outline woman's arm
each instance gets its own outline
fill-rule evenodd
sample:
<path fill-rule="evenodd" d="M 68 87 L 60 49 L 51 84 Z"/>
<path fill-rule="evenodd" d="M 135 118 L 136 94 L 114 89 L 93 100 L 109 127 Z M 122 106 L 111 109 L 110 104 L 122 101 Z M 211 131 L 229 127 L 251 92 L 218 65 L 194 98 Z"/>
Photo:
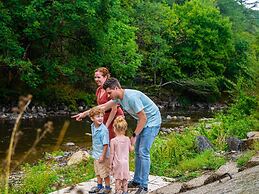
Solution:
<path fill-rule="evenodd" d="M 117 105 L 114 105 L 111 109 L 111 111 L 107 120 L 105 124 L 108 129 L 109 127 L 116 115 L 117 111 Z"/>

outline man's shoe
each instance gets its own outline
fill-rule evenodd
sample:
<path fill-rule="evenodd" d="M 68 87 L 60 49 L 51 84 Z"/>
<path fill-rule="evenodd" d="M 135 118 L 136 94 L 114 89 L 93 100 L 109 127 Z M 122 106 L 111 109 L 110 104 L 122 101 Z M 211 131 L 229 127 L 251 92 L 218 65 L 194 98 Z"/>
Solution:
<path fill-rule="evenodd" d="M 133 181 L 129 181 L 128 184 L 128 188 L 139 188 L 140 184 L 132 180 Z"/>
<path fill-rule="evenodd" d="M 148 192 L 147 188 L 142 188 L 142 187 L 138 189 L 135 193 L 136 194 L 147 194 Z"/>

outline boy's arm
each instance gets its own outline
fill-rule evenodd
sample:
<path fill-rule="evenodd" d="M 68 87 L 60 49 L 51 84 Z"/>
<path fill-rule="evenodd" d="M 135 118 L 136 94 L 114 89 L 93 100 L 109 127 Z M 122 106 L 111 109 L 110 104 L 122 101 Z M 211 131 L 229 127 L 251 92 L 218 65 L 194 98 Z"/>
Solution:
<path fill-rule="evenodd" d="M 103 149 L 102 154 L 99 159 L 100 164 L 101 163 L 104 162 L 105 158 L 106 158 L 106 154 L 108 149 L 108 144 L 104 144 L 106 145 L 103 145 Z"/>
<path fill-rule="evenodd" d="M 101 155 L 99 159 L 99 162 L 104 162 L 104 161 L 106 157 L 107 152 L 109 144 L 109 134 L 108 130 L 104 125 L 105 129 L 101 129 L 104 130 L 103 133 L 102 138 L 103 150 Z"/>

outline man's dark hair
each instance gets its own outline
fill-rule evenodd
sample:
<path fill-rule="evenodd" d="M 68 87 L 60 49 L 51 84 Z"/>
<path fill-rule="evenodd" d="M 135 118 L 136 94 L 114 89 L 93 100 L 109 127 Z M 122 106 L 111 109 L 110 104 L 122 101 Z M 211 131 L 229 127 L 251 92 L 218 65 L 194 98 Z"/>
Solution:
<path fill-rule="evenodd" d="M 108 79 L 107 79 L 103 85 L 103 89 L 106 90 L 107 88 L 114 89 L 115 89 L 115 87 L 121 88 L 121 86 L 119 82 L 116 78 L 110 78 Z"/>

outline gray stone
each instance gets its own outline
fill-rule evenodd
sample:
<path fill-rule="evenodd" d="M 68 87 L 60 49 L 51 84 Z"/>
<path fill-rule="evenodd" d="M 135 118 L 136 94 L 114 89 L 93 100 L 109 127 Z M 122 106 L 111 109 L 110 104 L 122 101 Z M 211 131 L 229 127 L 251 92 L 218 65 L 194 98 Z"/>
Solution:
<path fill-rule="evenodd" d="M 220 176 L 227 173 L 232 174 L 234 174 L 238 172 L 238 170 L 237 166 L 235 162 L 227 162 L 226 164 L 221 166 L 215 173 L 216 174 Z"/>
<path fill-rule="evenodd" d="M 243 141 L 235 137 L 230 137 L 226 139 L 226 142 L 228 146 L 229 151 L 240 151 L 242 150 L 243 142 Z"/>
<path fill-rule="evenodd" d="M 197 147 L 199 152 L 201 152 L 208 149 L 213 149 L 212 145 L 211 144 L 208 139 L 204 136 L 198 136 L 196 137 L 197 139 Z"/>
<path fill-rule="evenodd" d="M 168 193 L 172 194 L 179 193 L 182 187 L 183 183 L 170 183 L 170 184 L 164 187 L 159 188 L 156 190 L 148 193 L 153 194 L 170 194 Z"/>
<path fill-rule="evenodd" d="M 246 168 L 249 168 L 259 165 L 259 153 L 258 153 L 250 159 L 246 165 Z"/>
<path fill-rule="evenodd" d="M 205 181 L 212 175 L 208 174 L 207 175 L 203 175 L 199 177 L 193 179 L 187 182 L 182 185 L 181 192 L 193 189 L 201 186 L 204 185 Z"/>
<path fill-rule="evenodd" d="M 71 142 L 69 142 L 64 145 L 68 146 L 75 146 L 75 143 Z"/>
<path fill-rule="evenodd" d="M 259 132 L 257 131 L 252 131 L 247 133 L 247 138 L 251 139 L 252 138 L 259 138 Z"/>
<path fill-rule="evenodd" d="M 75 164 L 77 164 L 84 160 L 86 160 L 90 157 L 89 153 L 88 153 L 85 151 L 79 151 L 75 153 L 70 157 L 70 158 L 67 163 L 68 166 Z"/>
<path fill-rule="evenodd" d="M 173 118 L 169 115 L 168 114 L 166 118 L 168 119 L 172 119 Z"/>
<path fill-rule="evenodd" d="M 259 166 L 255 166 L 257 167 L 250 168 L 238 173 L 234 175 L 232 179 L 227 178 L 223 179 L 221 183 L 218 181 L 203 186 L 183 193 L 188 194 L 234 194 L 240 193 L 248 194 L 252 194 L 259 193 Z"/>

